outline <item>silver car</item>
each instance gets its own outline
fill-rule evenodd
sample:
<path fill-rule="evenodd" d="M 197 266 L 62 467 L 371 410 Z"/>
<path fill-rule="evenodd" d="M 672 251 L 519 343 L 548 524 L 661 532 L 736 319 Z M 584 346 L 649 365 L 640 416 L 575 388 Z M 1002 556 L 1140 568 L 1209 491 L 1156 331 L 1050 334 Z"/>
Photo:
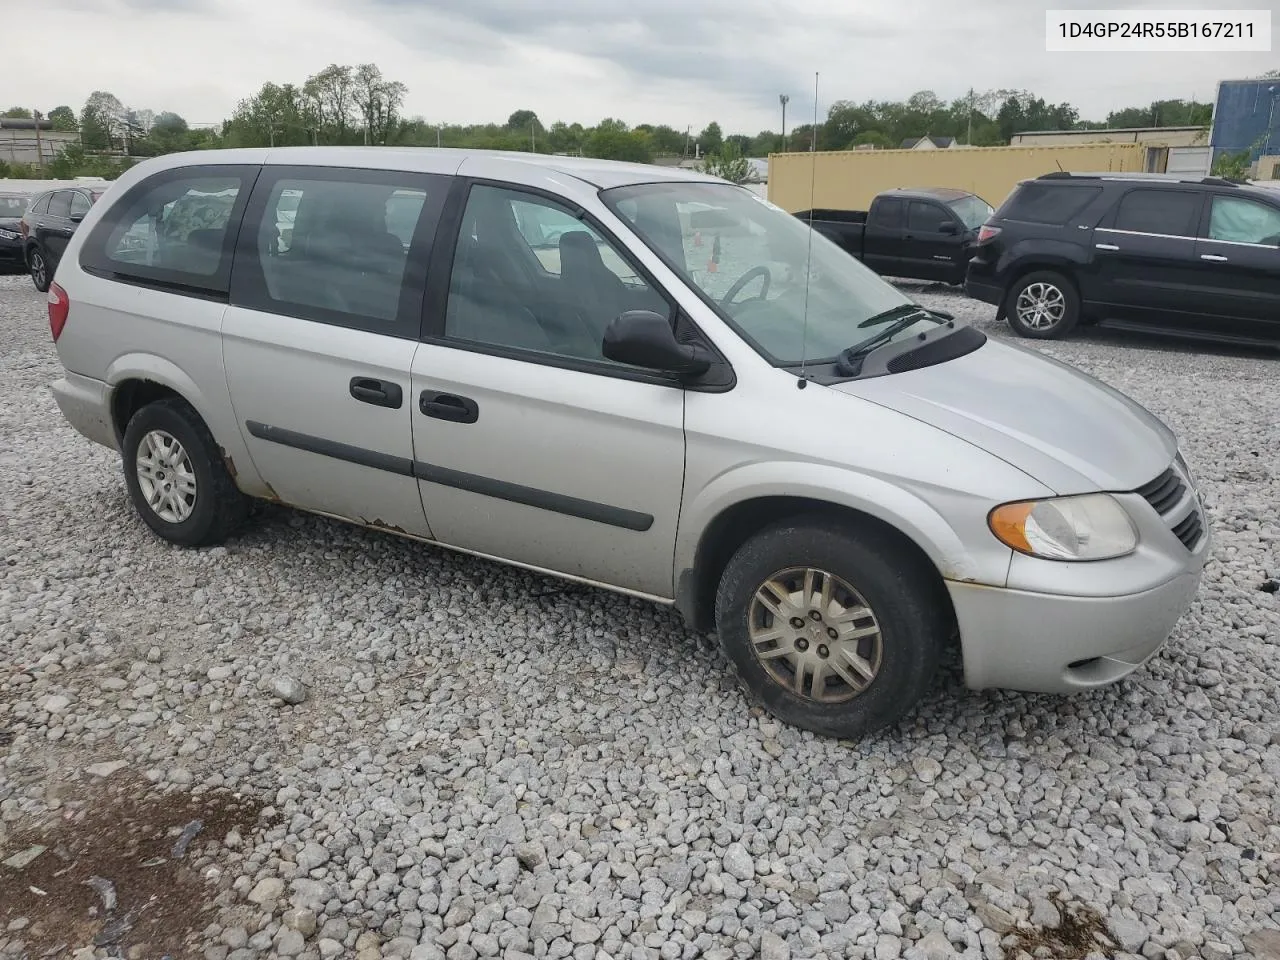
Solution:
<path fill-rule="evenodd" d="M 853 737 L 897 720 L 926 692 L 949 645 L 958 644 L 968 686 L 1065 693 L 1111 684 L 1156 653 L 1196 593 L 1210 540 L 1201 502 L 1172 432 L 1138 404 L 1072 368 L 922 308 L 793 217 L 742 188 L 677 169 L 525 154 L 374 148 L 293 148 L 211 152 L 155 158 L 132 168 L 86 217 L 58 269 L 49 299 L 50 324 L 65 374 L 52 388 L 64 416 L 83 436 L 121 451 L 127 487 L 141 517 L 160 538 L 196 547 L 229 537 L 256 497 L 674 606 L 696 630 L 713 630 L 749 695 L 782 720 L 827 735 Z"/>

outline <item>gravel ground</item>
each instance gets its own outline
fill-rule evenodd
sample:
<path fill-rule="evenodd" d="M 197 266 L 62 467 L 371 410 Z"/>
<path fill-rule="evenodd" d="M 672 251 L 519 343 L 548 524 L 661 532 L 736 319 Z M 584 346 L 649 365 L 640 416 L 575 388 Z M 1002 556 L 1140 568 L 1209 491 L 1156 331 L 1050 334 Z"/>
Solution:
<path fill-rule="evenodd" d="M 59 372 L 40 298 L 24 277 L 0 278 L 0 861 L 0 956 L 408 958 L 543 957 L 777 958 L 1117 957 L 1280 957 L 1280 658 L 1280 596 L 1262 587 L 1280 574 L 1280 439 L 1275 418 L 1280 359 L 1099 334 L 1044 348 L 1132 394 L 1175 427 L 1208 497 L 1217 543 L 1200 596 L 1161 655 L 1123 684 L 1074 699 L 965 692 L 953 665 L 920 710 L 897 730 L 857 743 L 831 742 L 781 726 L 747 707 L 714 648 L 663 609 L 275 508 L 224 548 L 185 552 L 149 537 L 129 506 L 116 458 L 66 427 L 46 389 Z M 991 310 L 943 287 L 903 287 L 1001 337 Z"/>

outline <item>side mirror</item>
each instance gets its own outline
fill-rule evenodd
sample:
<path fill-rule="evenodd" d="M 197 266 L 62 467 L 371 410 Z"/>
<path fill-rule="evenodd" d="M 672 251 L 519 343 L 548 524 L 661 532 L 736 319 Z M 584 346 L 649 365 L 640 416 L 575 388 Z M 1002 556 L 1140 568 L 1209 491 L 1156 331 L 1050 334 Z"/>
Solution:
<path fill-rule="evenodd" d="M 80 213 L 70 213 L 69 218 L 70 222 L 79 224 L 78 223 L 82 222 L 84 218 L 84 214 Z"/>
<path fill-rule="evenodd" d="M 603 336 L 602 351 L 605 358 L 618 362 L 686 377 L 694 377 L 704 373 L 712 366 L 709 359 L 697 346 L 678 343 L 669 320 L 658 313 L 644 310 L 626 311 L 609 324 Z"/>
<path fill-rule="evenodd" d="M 946 235 L 955 235 L 959 233 L 959 225 L 953 221 L 943 221 L 939 227 L 939 233 Z"/>

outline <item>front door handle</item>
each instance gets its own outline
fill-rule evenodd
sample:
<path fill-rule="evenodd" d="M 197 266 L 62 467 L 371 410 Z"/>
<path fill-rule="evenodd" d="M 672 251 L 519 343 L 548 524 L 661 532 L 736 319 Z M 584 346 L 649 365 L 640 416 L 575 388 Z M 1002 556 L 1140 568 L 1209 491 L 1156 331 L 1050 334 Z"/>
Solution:
<path fill-rule="evenodd" d="M 351 396 L 361 402 L 396 409 L 401 408 L 403 396 L 402 388 L 397 384 L 377 379 L 365 377 L 355 377 L 350 380 L 349 391 Z"/>
<path fill-rule="evenodd" d="M 1212 262 L 1227 262 L 1228 258 L 1224 256 L 1207 254 L 1202 254 L 1199 259 Z"/>
<path fill-rule="evenodd" d="M 1118 251 L 1119 249 L 1118 245 L 1103 243 L 1095 244 L 1096 249 L 1107 251 Z"/>
<path fill-rule="evenodd" d="M 478 417 L 478 405 L 471 399 L 450 394 L 424 390 L 420 396 L 420 409 L 423 414 L 434 418 L 468 424 L 477 422 Z"/>

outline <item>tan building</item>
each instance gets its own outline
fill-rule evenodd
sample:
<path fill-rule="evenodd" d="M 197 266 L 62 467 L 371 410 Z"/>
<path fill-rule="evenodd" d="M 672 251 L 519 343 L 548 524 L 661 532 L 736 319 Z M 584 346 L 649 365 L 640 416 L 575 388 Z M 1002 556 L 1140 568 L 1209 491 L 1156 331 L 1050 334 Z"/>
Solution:
<path fill-rule="evenodd" d="M 1192 126 L 1170 126 L 1165 127 L 1122 128 L 1086 130 L 1046 131 L 1032 131 L 1016 133 L 1011 137 L 1010 146 L 1040 146 L 1075 145 L 1089 143 L 1137 143 L 1176 147 L 1207 145 L 1209 132 L 1208 127 Z"/>

